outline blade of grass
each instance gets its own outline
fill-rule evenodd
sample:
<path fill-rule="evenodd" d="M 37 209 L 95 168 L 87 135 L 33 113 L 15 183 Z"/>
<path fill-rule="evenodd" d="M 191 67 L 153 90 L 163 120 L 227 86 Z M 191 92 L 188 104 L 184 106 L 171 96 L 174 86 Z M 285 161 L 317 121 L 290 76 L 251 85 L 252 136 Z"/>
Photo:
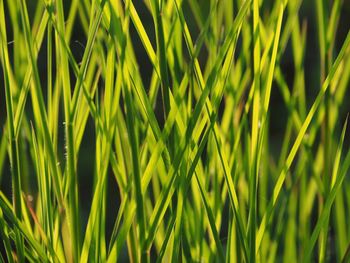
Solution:
<path fill-rule="evenodd" d="M 76 156 L 73 138 L 73 123 L 70 117 L 71 111 L 71 92 L 70 79 L 67 56 L 65 51 L 63 45 L 59 45 L 59 59 L 61 66 L 61 74 L 63 89 L 64 112 L 65 120 L 65 128 L 66 150 L 66 172 L 69 190 L 68 199 L 68 204 L 69 214 L 68 214 L 71 237 L 73 256 L 73 260 L 78 263 L 79 259 L 80 245 L 79 219 L 78 192 L 78 181 L 76 171 Z M 63 4 L 61 0 L 56 1 L 57 17 L 58 30 L 63 34 L 65 29 L 64 21 Z"/>
<path fill-rule="evenodd" d="M 258 169 L 259 171 L 258 162 L 258 147 L 257 149 L 258 144 L 260 113 L 260 48 L 259 5 L 259 0 L 253 0 L 253 41 L 254 79 L 252 86 L 253 92 L 252 124 L 251 139 L 250 171 L 249 180 L 249 218 L 248 225 L 249 247 L 249 262 L 255 262 L 255 253 L 256 227 L 257 199 Z"/>
<path fill-rule="evenodd" d="M 143 243 L 146 237 L 146 228 L 143 196 L 141 188 L 141 179 L 139 163 L 139 152 L 137 138 L 137 132 L 134 125 L 134 112 L 131 94 L 131 89 L 130 84 L 127 83 L 127 89 L 125 90 L 125 94 L 127 109 L 127 116 L 126 116 L 128 127 L 130 144 L 131 144 L 132 159 L 133 167 L 133 173 L 134 177 L 133 179 L 135 186 L 136 201 L 137 207 L 136 211 L 140 234 L 140 242 Z M 141 255 L 141 260 L 146 262 L 148 259 L 148 255 L 147 251 L 140 251 Z"/>

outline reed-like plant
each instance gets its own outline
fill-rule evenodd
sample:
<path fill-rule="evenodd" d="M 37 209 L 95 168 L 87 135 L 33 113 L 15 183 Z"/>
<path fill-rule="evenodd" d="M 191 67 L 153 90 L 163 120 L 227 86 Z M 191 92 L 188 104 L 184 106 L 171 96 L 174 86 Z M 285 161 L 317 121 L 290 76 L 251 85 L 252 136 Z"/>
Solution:
<path fill-rule="evenodd" d="M 349 178 L 350 154 L 346 117 L 349 110 L 350 46 L 350 21 L 342 18 L 349 5 L 348 1 L 256 0 L 133 0 L 0 0 L 0 58 L 2 118 L 0 138 L 0 232 L 2 243 L 0 260 L 6 262 L 193 262 L 350 262 L 350 225 L 346 222 L 350 215 L 350 182 Z M 311 8 L 307 17 L 300 16 L 302 8 Z"/>

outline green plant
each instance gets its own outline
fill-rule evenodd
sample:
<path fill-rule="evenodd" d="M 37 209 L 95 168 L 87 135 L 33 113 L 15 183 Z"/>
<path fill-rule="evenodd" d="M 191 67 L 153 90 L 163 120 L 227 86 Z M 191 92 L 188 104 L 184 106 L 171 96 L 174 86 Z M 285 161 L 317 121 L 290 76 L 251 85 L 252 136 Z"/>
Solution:
<path fill-rule="evenodd" d="M 314 63 L 312 72 L 306 65 L 305 56 L 316 50 L 307 46 L 308 26 L 300 21 L 301 0 L 260 1 L 256 0 L 216 0 L 122 1 L 94 0 L 50 1 L 0 0 L 0 53 L 6 109 L 6 118 L 0 144 L 0 183 L 6 186 L 6 168 L 11 165 L 12 197 L 0 191 L 0 232 L 3 243 L 2 262 L 114 262 L 128 259 L 135 262 L 164 261 L 272 262 L 349 261 L 350 230 L 346 222 L 350 209 L 349 181 L 346 177 L 350 164 L 350 153 L 346 136 L 350 67 L 350 30 L 338 46 L 336 41 L 342 12 L 347 4 L 340 0 L 305 2 L 314 9 L 320 64 Z M 86 44 L 80 44 L 79 53 L 74 47 L 74 30 L 80 30 Z M 316 71 L 318 80 L 306 84 L 306 74 Z M 293 60 L 294 71 L 289 73 L 284 64 L 285 58 Z M 83 170 L 88 162 L 93 163 L 94 171 Z M 92 145 L 94 153 L 86 153 L 84 145 Z M 91 192 L 87 192 L 85 180 L 92 182 Z M 117 192 L 118 198 L 111 194 L 111 189 Z M 151 24 L 146 22 L 148 15 L 152 20 Z M 88 210 L 81 209 L 88 202 Z"/>

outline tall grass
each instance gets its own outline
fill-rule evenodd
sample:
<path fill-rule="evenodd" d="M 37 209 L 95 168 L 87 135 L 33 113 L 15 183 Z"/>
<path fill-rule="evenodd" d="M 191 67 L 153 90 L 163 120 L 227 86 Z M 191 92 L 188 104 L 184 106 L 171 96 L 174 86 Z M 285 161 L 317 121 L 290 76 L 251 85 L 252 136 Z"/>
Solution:
<path fill-rule="evenodd" d="M 8 262 L 140 262 L 315 262 L 348 262 L 350 258 L 350 228 L 347 222 L 350 212 L 350 182 L 348 178 L 350 162 L 347 122 L 350 69 L 350 23 L 340 23 L 347 1 L 257 0 L 183 0 L 118 1 L 100 0 L 44 1 L 0 0 L 0 51 L 4 109 L 0 148 L 0 231 L 2 242 L 1 261 Z M 303 17 L 299 14 L 304 6 L 311 8 L 314 17 Z M 292 71 L 285 66 L 287 60 L 294 66 Z M 6 188 L 8 179 L 12 182 L 11 191 Z M 315 58 L 311 64 L 306 60 L 307 56 Z M 75 34 L 83 37 L 83 42 L 77 40 Z"/>

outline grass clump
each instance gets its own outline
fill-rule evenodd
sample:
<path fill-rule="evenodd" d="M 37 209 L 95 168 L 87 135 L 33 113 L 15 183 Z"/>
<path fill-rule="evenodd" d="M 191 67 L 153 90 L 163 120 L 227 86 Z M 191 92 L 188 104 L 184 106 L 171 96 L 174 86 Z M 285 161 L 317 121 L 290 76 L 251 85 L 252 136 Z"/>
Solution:
<path fill-rule="evenodd" d="M 346 220 L 350 212 L 350 183 L 347 177 L 350 163 L 347 120 L 350 68 L 350 23 L 343 17 L 350 5 L 345 1 L 304 1 L 214 0 L 124 1 L 94 0 L 50 1 L 0 0 L 0 35 L 2 126 L 0 148 L 0 232 L 2 241 L 1 260 L 8 262 L 112 262 L 129 260 L 135 262 L 165 261 L 244 262 L 347 262 L 350 258 L 350 230 Z"/>

